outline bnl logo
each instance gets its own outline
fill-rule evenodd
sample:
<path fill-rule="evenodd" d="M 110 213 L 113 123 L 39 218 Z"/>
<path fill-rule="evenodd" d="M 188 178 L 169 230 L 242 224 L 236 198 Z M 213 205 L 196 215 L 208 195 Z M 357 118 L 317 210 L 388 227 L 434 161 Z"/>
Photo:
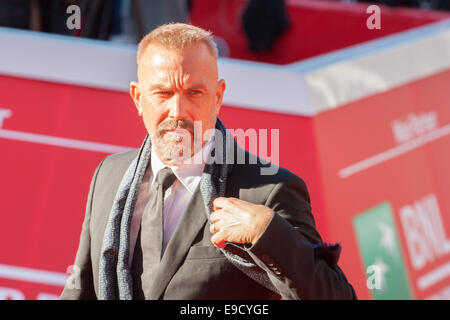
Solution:
<path fill-rule="evenodd" d="M 366 282 L 367 288 L 371 290 L 372 295 L 374 299 L 412 299 L 409 281 L 405 273 L 406 268 L 404 263 L 403 254 L 393 216 L 393 212 L 389 202 L 383 202 L 375 207 L 355 216 L 353 220 L 353 225 L 361 254 L 366 268 L 367 278 Z"/>
<path fill-rule="evenodd" d="M 362 258 L 366 267 L 367 279 L 366 284 L 375 299 L 412 299 L 412 295 L 405 266 L 403 252 L 401 247 L 392 209 L 389 202 L 384 202 L 354 217 L 353 224 Z M 450 256 L 450 239 L 446 234 L 445 225 L 436 195 L 431 193 L 399 208 L 399 221 L 403 230 L 412 268 L 415 272 L 423 270 L 432 265 L 436 268 L 436 262 L 444 261 L 434 272 L 422 276 L 417 281 L 417 286 L 422 291 L 431 286 L 436 284 L 445 279 L 448 267 L 444 257 Z"/>

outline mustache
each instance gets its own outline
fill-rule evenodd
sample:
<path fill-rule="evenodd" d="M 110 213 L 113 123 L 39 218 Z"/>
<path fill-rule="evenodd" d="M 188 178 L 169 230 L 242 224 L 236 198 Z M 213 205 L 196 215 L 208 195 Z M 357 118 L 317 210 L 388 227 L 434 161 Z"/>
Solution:
<path fill-rule="evenodd" d="M 194 124 L 192 121 L 183 119 L 176 120 L 172 119 L 167 119 L 165 120 L 159 124 L 157 129 L 158 135 L 160 135 L 165 131 L 170 130 L 181 129 L 185 129 L 191 132 L 192 134 L 194 131 Z"/>

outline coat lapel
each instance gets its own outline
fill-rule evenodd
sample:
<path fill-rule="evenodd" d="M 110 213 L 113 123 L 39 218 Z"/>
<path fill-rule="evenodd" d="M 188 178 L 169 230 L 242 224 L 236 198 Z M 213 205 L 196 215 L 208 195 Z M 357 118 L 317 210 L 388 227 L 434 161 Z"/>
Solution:
<path fill-rule="evenodd" d="M 150 292 L 148 299 L 156 300 L 159 299 L 173 276 L 183 262 L 192 244 L 200 230 L 203 229 L 206 222 L 206 213 L 203 200 L 198 186 L 191 199 L 191 200 L 178 224 L 174 233 L 169 241 L 161 261 L 160 265 L 155 274 L 155 280 Z"/>

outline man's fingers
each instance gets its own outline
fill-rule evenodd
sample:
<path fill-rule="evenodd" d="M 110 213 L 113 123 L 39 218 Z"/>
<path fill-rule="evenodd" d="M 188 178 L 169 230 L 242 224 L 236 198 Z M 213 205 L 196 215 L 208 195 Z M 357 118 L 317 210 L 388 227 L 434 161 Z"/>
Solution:
<path fill-rule="evenodd" d="M 220 231 L 220 228 L 218 228 L 217 222 L 215 223 L 211 223 L 209 229 L 211 233 L 211 234 L 215 235 L 214 234 Z"/>
<path fill-rule="evenodd" d="M 214 210 L 216 210 L 224 208 L 230 208 L 233 206 L 233 202 L 235 199 L 236 198 L 217 197 L 213 202 L 213 206 Z"/>
<path fill-rule="evenodd" d="M 220 210 L 216 211 L 215 211 L 211 213 L 209 218 L 210 218 L 211 223 L 214 223 L 220 219 L 220 212 L 219 212 Z"/>
<path fill-rule="evenodd" d="M 212 234 L 214 234 L 218 232 L 223 228 L 227 228 L 243 224 L 240 222 L 232 222 L 228 224 L 222 224 L 224 223 L 220 220 L 218 220 L 215 222 L 210 224 L 210 225 L 209 229 Z"/>
<path fill-rule="evenodd" d="M 225 241 L 223 236 L 223 232 L 218 232 L 211 237 L 211 242 L 218 248 L 225 248 L 226 245 L 226 241 Z"/>
<path fill-rule="evenodd" d="M 211 213 L 210 218 L 211 222 L 214 223 L 218 221 L 222 218 L 223 213 L 224 213 L 222 209 L 218 209 L 220 210 L 217 210 Z"/>

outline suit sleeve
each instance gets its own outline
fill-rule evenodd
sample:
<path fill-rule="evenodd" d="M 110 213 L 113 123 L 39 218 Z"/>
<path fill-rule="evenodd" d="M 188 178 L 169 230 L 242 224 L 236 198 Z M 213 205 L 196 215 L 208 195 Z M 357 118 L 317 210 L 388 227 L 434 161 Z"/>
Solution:
<path fill-rule="evenodd" d="M 72 275 L 75 277 L 80 277 L 72 282 L 67 281 L 60 298 L 62 300 L 97 300 L 94 288 L 90 250 L 90 225 L 91 209 L 98 173 L 103 163 L 103 160 L 96 169 L 91 182 L 86 207 L 85 217 L 82 225 L 82 229 L 78 248 L 75 260 L 74 267 L 75 274 Z"/>
<path fill-rule="evenodd" d="M 260 267 L 268 273 L 269 277 L 281 295 L 283 299 L 357 299 L 353 288 L 347 280 L 341 269 L 336 264 L 340 253 L 340 245 L 330 246 L 323 243 L 315 227 L 314 219 L 311 212 L 309 195 L 305 183 L 301 179 L 295 176 L 291 176 L 288 181 L 277 184 L 272 191 L 265 205 L 273 209 L 275 214 L 263 234 L 255 244 L 247 249 L 250 255 Z"/>

